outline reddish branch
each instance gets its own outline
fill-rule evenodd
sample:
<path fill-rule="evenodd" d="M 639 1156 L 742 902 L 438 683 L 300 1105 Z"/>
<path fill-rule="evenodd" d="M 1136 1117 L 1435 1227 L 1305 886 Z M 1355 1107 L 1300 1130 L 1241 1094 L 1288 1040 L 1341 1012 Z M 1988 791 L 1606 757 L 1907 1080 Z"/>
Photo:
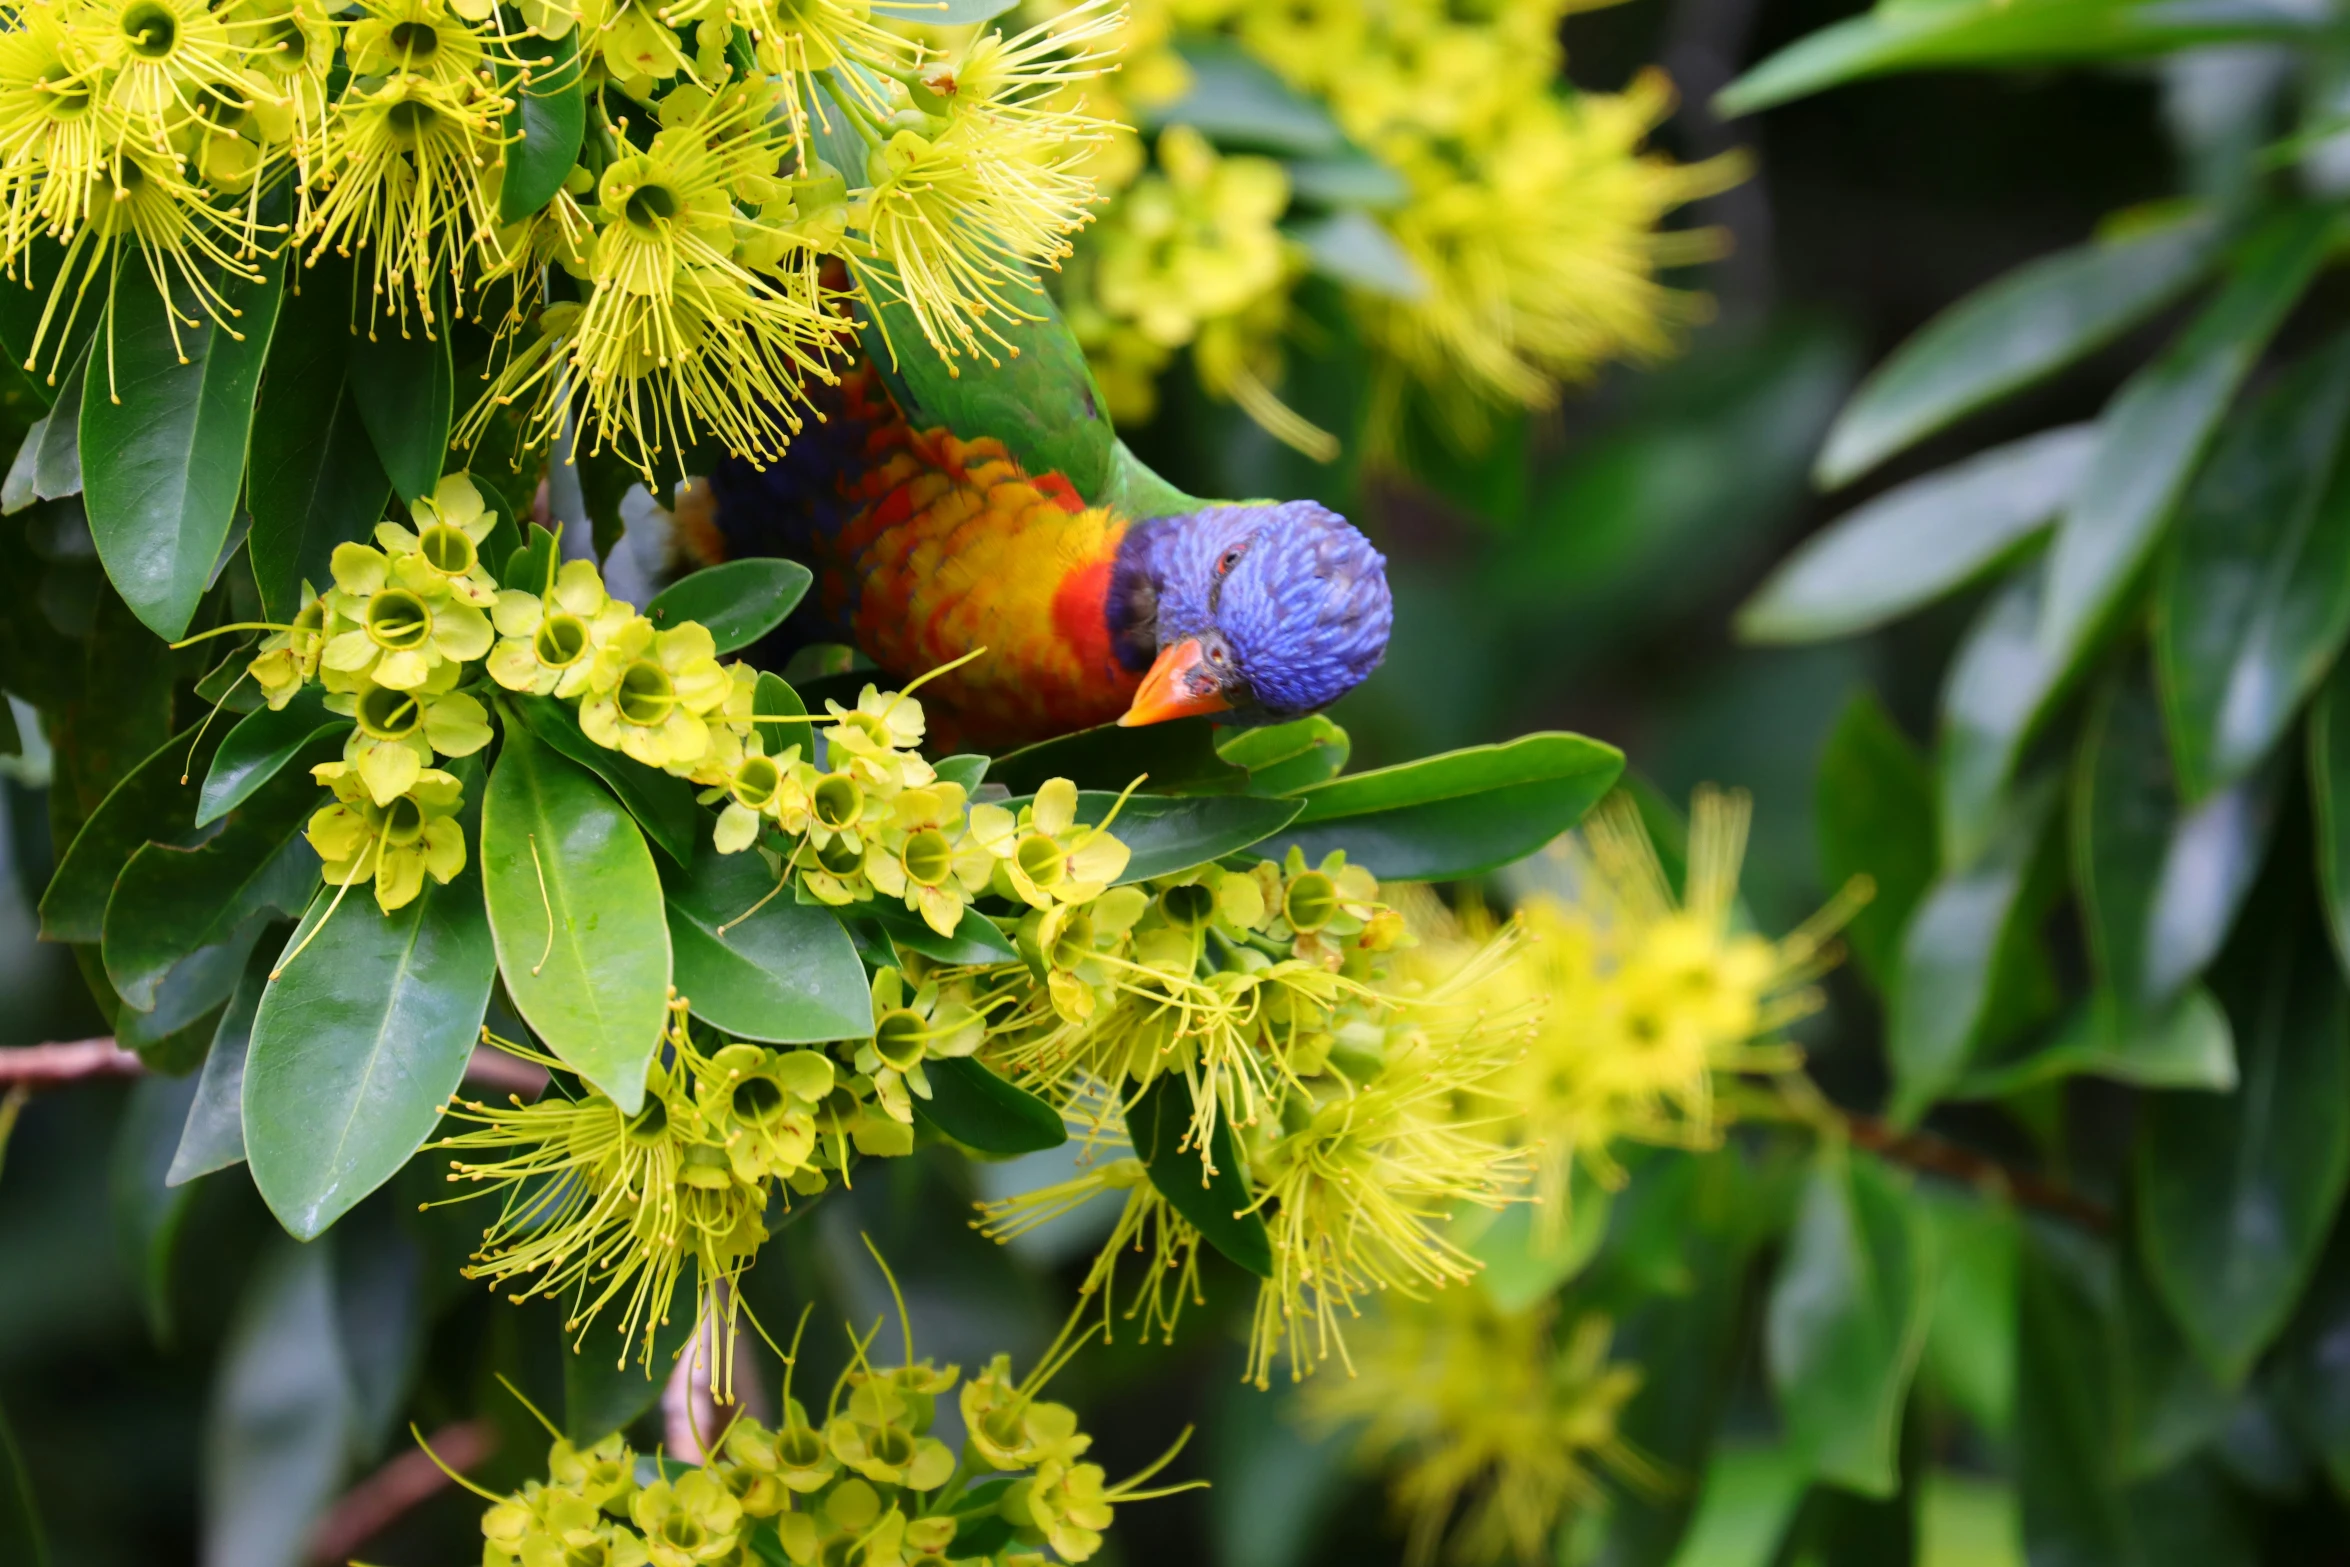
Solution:
<path fill-rule="evenodd" d="M 139 1056 L 120 1047 L 112 1037 L 0 1049 L 0 1090 L 15 1088 L 46 1088 L 88 1080 L 143 1075 L 145 1068 Z M 465 1081 L 479 1088 L 533 1096 L 545 1086 L 546 1072 L 532 1064 L 486 1046 L 476 1048 L 466 1070 Z"/>
<path fill-rule="evenodd" d="M 477 1466 L 494 1454 L 498 1443 L 495 1428 L 485 1421 L 477 1420 L 443 1426 L 428 1439 L 431 1455 L 420 1449 L 404 1450 L 343 1496 L 319 1524 L 312 1537 L 309 1561 L 341 1567 L 356 1551 L 412 1509 L 453 1483 L 433 1459 L 460 1473 Z"/>
<path fill-rule="evenodd" d="M 2020 1205 L 2062 1217 L 2101 1233 L 2112 1229 L 2113 1215 L 2105 1205 L 2037 1174 L 2015 1168 L 1928 1131 L 1900 1131 L 1875 1116 L 1846 1115 L 1852 1143 L 1890 1161 L 1980 1188 L 2004 1193 Z"/>

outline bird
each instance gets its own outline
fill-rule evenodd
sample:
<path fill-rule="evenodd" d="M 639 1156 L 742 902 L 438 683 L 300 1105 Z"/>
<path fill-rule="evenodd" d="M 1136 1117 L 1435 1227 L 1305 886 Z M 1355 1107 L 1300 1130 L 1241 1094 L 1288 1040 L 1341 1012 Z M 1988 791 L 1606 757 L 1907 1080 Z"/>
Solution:
<path fill-rule="evenodd" d="M 812 642 L 848 642 L 900 682 L 942 670 L 922 688 L 934 736 L 995 753 L 1104 724 L 1140 726 L 1198 714 L 1238 726 L 1283 722 L 1319 711 L 1361 683 L 1383 660 L 1393 621 L 1385 558 L 1351 522 L 1313 501 L 1202 502 L 1167 485 L 1115 438 L 1076 343 L 1048 310 L 1021 338 L 1021 354 L 991 374 L 959 375 L 865 334 L 832 383 L 805 387 L 812 415 L 780 456 L 762 466 L 729 457 L 678 496 L 674 526 L 696 564 L 766 555 L 800 560 L 816 578 L 768 654 Z"/>

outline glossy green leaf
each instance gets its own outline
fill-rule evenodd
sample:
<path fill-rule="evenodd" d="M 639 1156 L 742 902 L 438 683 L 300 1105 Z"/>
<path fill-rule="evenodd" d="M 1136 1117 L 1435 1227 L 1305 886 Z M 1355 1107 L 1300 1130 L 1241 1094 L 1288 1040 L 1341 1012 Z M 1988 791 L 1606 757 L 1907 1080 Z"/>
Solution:
<path fill-rule="evenodd" d="M 1144 777 L 1143 788 L 1153 793 L 1228 793 L 1246 785 L 1246 772 L 1217 755 L 1216 731 L 1206 719 L 1181 719 L 1132 729 L 1106 725 L 1015 750 L 994 759 L 989 776 L 1016 795 L 1031 795 L 1053 777 L 1066 777 L 1083 789 L 1123 790 L 1138 777 Z"/>
<path fill-rule="evenodd" d="M 1858 877 L 1868 877 L 1874 892 L 1844 932 L 1860 965 L 1882 993 L 1890 993 L 1898 979 L 1902 934 L 1939 870 L 1930 768 L 1869 691 L 1851 697 L 1820 753 L 1815 791 L 1815 819 L 1824 885 L 1838 889 Z"/>
<path fill-rule="evenodd" d="M 2268 341 L 2334 247 L 2338 219 L 2330 207 L 2294 210 L 2269 221 L 2245 244 L 2220 295 L 2154 361 L 2130 380 L 2101 415 L 2098 448 L 2053 541 L 2039 631 L 2039 644 L 2060 672 L 2070 674 L 2089 657 L 2118 612 L 2178 503 L 2227 407 Z"/>
<path fill-rule="evenodd" d="M 519 589 L 543 596 L 547 591 L 560 564 L 559 543 L 552 532 L 534 521 L 529 524 L 524 545 L 510 554 L 499 571 L 498 580 L 502 587 Z"/>
<path fill-rule="evenodd" d="M 856 907 L 859 916 L 878 925 L 897 948 L 919 954 L 941 963 L 957 965 L 997 963 L 1016 960 L 1019 951 L 993 922 L 976 909 L 967 906 L 953 936 L 939 936 L 917 913 L 907 910 L 901 902 L 880 898 Z"/>
<path fill-rule="evenodd" d="M 979 789 L 986 780 L 989 762 L 985 755 L 973 753 L 959 753 L 938 760 L 933 767 L 939 779 L 953 783 L 964 790 L 967 796 Z"/>
<path fill-rule="evenodd" d="M 2289 36 L 2317 25 L 2314 14 L 2275 0 L 2256 0 L 2234 7 L 2173 6 L 2124 0 L 1948 0 L 1937 4 L 1883 4 L 1803 37 L 1756 65 L 1714 99 L 1717 112 L 1726 116 L 1748 114 L 1858 79 L 1921 68 L 2109 59 L 2159 53 L 2230 39 Z"/>
<path fill-rule="evenodd" d="M 1785 1442 L 1762 1446 L 1730 1444 L 1716 1450 L 1706 1468 L 1694 1513 L 1671 1567 L 1772 1567 L 1811 1481 L 1811 1469 L 1803 1454 Z"/>
<path fill-rule="evenodd" d="M 1970 584 L 2044 530 L 2070 502 L 2096 445 L 2094 426 L 2069 426 L 2016 441 L 1896 487 L 1854 509 L 1799 545 L 1740 609 L 1736 626 L 1743 640 L 1760 643 L 1797 643 L 1828 639 L 1870 630 Z"/>
<path fill-rule="evenodd" d="M 160 1345 L 170 1345 L 175 1334 L 171 1283 L 176 1247 L 191 1190 L 168 1185 L 166 1177 L 181 1128 L 197 1091 L 197 1078 L 148 1075 L 133 1084 L 116 1136 L 108 1174 L 109 1198 L 117 1245 L 127 1276 L 134 1280 L 152 1338 Z"/>
<path fill-rule="evenodd" d="M 217 1026 L 166 1177 L 167 1184 L 176 1186 L 245 1160 L 242 1112 L 242 1087 L 252 1028 L 270 973 L 286 944 L 275 937 L 258 943 L 251 954 Z"/>
<path fill-rule="evenodd" d="M 145 267 L 127 268 L 116 281 L 111 321 L 111 377 L 94 368 L 79 418 L 84 493 L 93 537 L 110 579 L 142 623 L 168 642 L 185 634 L 227 542 L 241 488 L 257 390 L 279 309 L 283 255 L 258 263 L 262 280 L 224 279 L 219 294 L 235 315 L 235 335 L 213 323 L 173 329 L 167 305 Z"/>
<path fill-rule="evenodd" d="M 58 405 L 31 424 L 0 490 L 0 514 L 16 515 L 39 501 L 78 495 L 83 487 L 79 449 L 79 412 L 86 379 L 87 355 L 73 363 L 57 393 Z"/>
<path fill-rule="evenodd" d="M 2040 1559 L 2137 1567 L 2126 1506 L 2115 1473 L 2109 1263 L 2102 1264 L 2104 1291 L 2097 1294 L 2059 1249 L 2070 1237 L 2050 1236 L 2026 1227 L 2018 1278 L 2018 1374 L 2016 1464 L 2025 1537 Z"/>
<path fill-rule="evenodd" d="M 5 350 L 10 365 L 21 368 L 25 383 L 42 402 L 64 401 L 69 409 L 79 406 L 58 396 L 62 374 L 80 360 L 103 312 L 84 309 L 62 327 L 52 316 L 46 336 L 41 334 L 42 319 L 66 254 L 65 246 L 45 235 L 34 238 L 20 253 L 18 269 L 9 288 L 0 291 L 0 348 Z"/>
<path fill-rule="evenodd" d="M 1839 486 L 1960 418 L 2076 362 L 2178 298 L 2208 271 L 2219 250 L 2222 227 L 2208 215 L 2199 214 L 2042 257 L 1994 281 L 1940 314 L 1886 359 L 1854 394 L 1832 428 L 1815 472 L 1822 487 Z"/>
<path fill-rule="evenodd" d="M 1290 87 L 1280 76 L 1234 41 L 1191 35 L 1178 44 L 1191 81 L 1182 97 L 1151 109 L 1152 126 L 1189 124 L 1217 145 L 1304 156 L 1332 155 L 1346 149 L 1346 138 L 1323 103 Z"/>
<path fill-rule="evenodd" d="M 1940 701 L 1941 727 L 1936 760 L 1937 817 L 1945 866 L 1965 866 L 1980 856 L 2009 806 L 2009 788 L 2024 750 L 2031 721 L 2057 680 L 2058 666 L 2044 655 L 2036 637 L 2045 580 L 2045 562 L 2033 562 L 1995 590 L 1961 640 L 1946 673 Z"/>
<path fill-rule="evenodd" d="M 1306 808 L 1293 824 L 1258 850 L 1271 858 L 1296 845 L 1313 861 L 1336 848 L 1383 879 L 1438 880 L 1478 874 L 1529 854 L 1577 824 L 1622 774 L 1623 756 L 1614 748 L 1574 734 L 1541 732 L 1500 745 L 1472 747 L 1393 767 L 1341 777 L 1298 793 Z"/>
<path fill-rule="evenodd" d="M 805 715 L 807 710 L 799 695 L 783 677 L 771 671 L 761 671 L 755 684 L 753 713 L 769 717 L 787 717 Z M 770 722 L 757 725 L 764 753 L 772 757 L 796 746 L 803 758 L 811 753 L 811 725 L 791 722 Z M 941 775 L 946 776 L 942 762 Z"/>
<path fill-rule="evenodd" d="M 1907 925 L 1886 1047 L 1896 1083 L 1891 1108 L 1896 1121 L 1911 1123 L 1961 1077 L 1974 1055 L 1999 1026 L 1997 983 L 2003 958 L 2014 946 L 2033 943 L 2044 900 L 2035 893 L 2050 857 L 2043 849 L 2056 814 L 2057 792 L 2052 778 L 2026 789 L 2013 803 L 1978 860 L 1961 870 L 1945 873 L 1927 893 Z"/>
<path fill-rule="evenodd" d="M 2230 1091 L 2239 1081 L 2232 1032 L 2225 1012 L 2207 989 L 2194 984 L 2158 1012 L 2125 1004 L 2108 991 L 2093 992 L 2046 1038 L 2019 1037 L 2010 1048 L 1985 1051 L 1946 1096 L 1959 1099 L 2001 1099 L 2035 1086 L 2072 1076 L 2094 1076 L 2139 1087 Z"/>
<path fill-rule="evenodd" d="M 784 622 L 812 582 L 812 572 L 795 561 L 755 556 L 703 568 L 678 579 L 649 602 L 642 612 L 663 630 L 686 620 L 699 621 L 712 633 L 718 655 L 730 654 L 755 643 Z"/>
<path fill-rule="evenodd" d="M 757 853 L 718 854 L 706 839 L 690 870 L 661 865 L 676 989 L 692 1001 L 696 1017 L 735 1036 L 772 1043 L 808 1043 L 869 1037 L 874 1024 L 866 975 L 848 935 L 830 909 L 798 903 L 789 893 L 776 896 L 773 875 Z"/>
<path fill-rule="evenodd" d="M 2150 1096 L 2141 1113 L 2137 1151 L 2138 1231 L 2151 1278 L 2191 1344 L 2222 1380 L 2236 1384 L 2284 1324 L 2325 1243 L 2350 1174 L 2350 1121 L 2340 1111 L 2350 1099 L 2350 998 L 2330 957 L 2301 914 L 2304 900 L 2273 877 L 2258 928 L 2248 928 L 2214 979 L 2232 1021 L 2243 1081 L 2233 1094 L 2165 1093 Z"/>
<path fill-rule="evenodd" d="M 1275 795 L 1292 793 L 1341 775 L 1352 750 L 1348 732 L 1324 715 L 1317 714 L 1288 723 L 1227 731 L 1217 744 L 1217 754 L 1225 761 L 1248 770 L 1248 788 L 1253 793 Z"/>
<path fill-rule="evenodd" d="M 592 773 L 565 758 L 518 722 L 510 723 L 483 802 L 480 855 L 490 926 L 496 942 L 499 971 L 519 1012 L 554 1054 L 633 1116 L 643 1103 L 645 1073 L 664 1029 L 672 950 L 658 875 L 646 842 L 625 811 Z"/>
<path fill-rule="evenodd" d="M 1431 282 L 1411 255 L 1375 217 L 1357 208 L 1348 208 L 1286 224 L 1285 236 L 1302 248 L 1313 270 L 1339 283 L 1381 298 L 1412 303 L 1429 297 Z"/>
<path fill-rule="evenodd" d="M 151 1009 L 142 1012 L 123 1003 L 106 977 L 102 962 L 86 962 L 83 973 L 95 985 L 104 985 L 107 998 L 117 1003 L 113 1019 L 117 1044 L 138 1054 L 149 1069 L 174 1076 L 196 1071 L 206 1056 L 247 960 L 258 943 L 269 917 L 265 913 L 228 932 L 220 941 L 197 949 L 173 966 L 156 989 Z"/>
<path fill-rule="evenodd" d="M 330 584 L 329 558 L 337 543 L 365 540 L 385 512 L 392 488 L 361 418 L 353 385 L 352 264 L 330 253 L 310 267 L 297 269 L 284 299 L 257 400 L 246 483 L 246 504 L 253 520 L 247 546 L 265 615 L 279 622 L 290 620 L 300 606 L 303 583 L 323 592 Z"/>
<path fill-rule="evenodd" d="M 380 464 L 403 503 L 431 494 L 447 463 L 455 403 L 454 373 L 446 320 L 430 328 L 438 336 L 427 336 L 427 326 L 412 312 L 405 322 L 380 313 L 367 323 L 365 332 L 349 340 L 349 384 Z"/>
<path fill-rule="evenodd" d="M 202 1561 L 214 1567 L 304 1567 L 312 1532 L 342 1483 L 353 1398 L 336 1328 L 331 1242 L 299 1246 L 281 1239 L 268 1247 L 247 1280 L 224 1346 L 205 1420 L 202 1485 Z"/>
<path fill-rule="evenodd" d="M 915 1114 L 952 1139 L 981 1153 L 1006 1157 L 1058 1147 L 1069 1139 L 1061 1114 L 1045 1101 L 1007 1081 L 970 1057 L 929 1060 L 923 1068 L 932 1089 L 929 1099 L 914 1099 Z"/>
<path fill-rule="evenodd" d="M 2268 757 L 2350 633 L 2350 463 L 2343 462 L 2345 430 L 2350 430 L 2350 337 L 2312 355 L 2231 421 L 2182 506 L 2155 600 L 2154 641 L 2172 750 L 2185 797 L 2197 801 L 2246 777 Z"/>
<path fill-rule="evenodd" d="M 2209 1443 L 2227 1423 L 2236 1403 L 2231 1390 L 2194 1354 L 2157 1295 L 2134 1246 L 2125 1241 L 2115 1262 L 2113 1314 L 2116 1471 L 2127 1479 L 2163 1473 Z"/>
<path fill-rule="evenodd" d="M 536 739 L 603 779 L 655 844 L 677 865 L 691 864 L 698 838 L 705 836 L 709 814 L 697 805 L 690 783 L 588 739 L 577 724 L 576 705 L 540 695 L 509 698 Z"/>
<path fill-rule="evenodd" d="M 357 1459 L 374 1463 L 384 1456 L 415 1386 L 425 1345 L 427 1256 L 414 1231 L 412 1186 L 393 1186 L 363 1204 L 340 1222 L 334 1252 L 334 1290 L 339 1344 L 351 1388 L 350 1444 Z M 401 1431 L 399 1447 L 409 1449 L 409 1438 Z"/>
<path fill-rule="evenodd" d="M 1298 802 L 1246 796 L 1176 797 L 1133 795 L 1120 806 L 1118 795 L 1103 791 L 1079 791 L 1076 820 L 1089 825 L 1100 823 L 1117 811 L 1107 830 L 1130 850 L 1130 858 L 1117 883 L 1122 885 L 1179 873 L 1251 848 L 1290 824 L 1302 811 Z M 1024 798 L 1005 801 L 1006 808 L 1016 811 L 1030 801 Z"/>
<path fill-rule="evenodd" d="M 2299 1439 L 2320 1462 L 2336 1498 L 2350 1498 L 2350 1227 L 2338 1224 L 2331 1242 L 2297 1309 L 2295 1319 L 2279 1347 L 2280 1374 L 2277 1379 L 2287 1414 Z"/>
<path fill-rule="evenodd" d="M 1298 202 L 1311 205 L 1385 211 L 1402 206 L 1411 196 L 1410 186 L 1393 167 L 1351 146 L 1334 154 L 1295 158 L 1284 161 L 1292 196 Z"/>
<path fill-rule="evenodd" d="M 556 196 L 580 155 L 586 129 L 586 100 L 583 68 L 578 56 L 576 28 L 551 42 L 533 33 L 521 33 L 511 45 L 526 67 L 509 86 L 515 106 L 506 121 L 507 142 L 499 201 L 501 222 L 513 225 L 537 212 Z"/>
<path fill-rule="evenodd" d="M 1206 1173 L 1198 1148 L 1185 1143 L 1193 1111 L 1191 1093 L 1179 1073 L 1157 1077 L 1125 1111 L 1127 1133 L 1153 1184 L 1169 1203 L 1228 1259 L 1262 1278 L 1272 1276 L 1271 1241 L 1262 1219 L 1254 1212 L 1244 1158 L 1228 1121 L 1220 1118 L 1215 1132 L 1216 1170 Z"/>
<path fill-rule="evenodd" d="M 1935 1183 L 1920 1183 L 1912 1192 L 1912 1214 L 1932 1232 L 1937 1265 L 1934 1304 L 1920 1371 L 1921 1380 L 1995 1441 L 2011 1437 L 2016 1389 L 2015 1318 L 2021 1223 L 2014 1208 L 1998 1196 Z"/>
<path fill-rule="evenodd" d="M 2183 809 L 2170 782 L 2170 758 L 2154 693 L 2142 668 L 2134 663 L 2108 684 L 2083 731 L 2071 802 L 2074 871 L 2094 955 L 2104 984 L 2124 1003 L 2153 1011 L 2164 1006 L 2217 955 L 2262 863 L 2281 790 L 2280 769 L 2266 770 L 2189 810 Z"/>
<path fill-rule="evenodd" d="M 307 767 L 338 755 L 339 747 L 331 737 L 313 741 L 292 765 L 255 791 L 198 846 L 146 843 L 132 854 L 116 881 L 101 927 L 107 975 L 128 1006 L 142 1012 L 154 1008 L 157 989 L 174 967 L 205 948 L 220 946 L 258 917 L 274 913 L 290 919 L 300 913 L 317 885 L 320 861 L 301 830 L 321 802 L 321 791 Z M 234 975 L 218 994 L 224 1000 Z"/>
<path fill-rule="evenodd" d="M 192 845 L 206 836 L 193 825 L 199 789 L 180 779 L 200 775 L 224 733 L 216 726 L 206 734 L 174 736 L 147 757 L 109 791 L 69 844 L 40 901 L 41 933 L 46 941 L 95 943 L 101 940 L 105 910 L 116 880 L 134 852 L 147 841 Z"/>
<path fill-rule="evenodd" d="M 322 891 L 290 942 L 255 1016 L 242 1088 L 243 1136 L 255 1184 L 287 1230 L 305 1241 L 321 1233 L 400 1169 L 434 1131 L 477 1041 L 497 967 L 478 867 L 469 848 L 467 867 L 445 886 L 429 880 L 414 900 L 386 916 L 361 886 L 329 917 L 330 896 Z M 480 763 L 468 758 L 453 765 L 468 794 L 460 820 L 471 845 L 482 813 Z"/>
<path fill-rule="evenodd" d="M 229 813 L 277 776 L 294 758 L 328 735 L 346 733 L 353 720 L 326 711 L 322 689 L 307 684 L 281 709 L 261 708 L 241 719 L 220 742 L 200 789 L 195 825 L 204 828 Z"/>
<path fill-rule="evenodd" d="M 689 1301 L 681 1301 L 665 1323 L 657 1324 L 650 1371 L 645 1364 L 642 1336 L 623 1342 L 609 1312 L 575 1336 L 577 1344 L 566 1341 L 562 1372 L 565 1434 L 578 1446 L 588 1447 L 606 1435 L 629 1426 L 650 1409 L 660 1396 L 665 1375 L 689 1340 L 698 1321 Z"/>
<path fill-rule="evenodd" d="M 1794 1444 L 1808 1455 L 1818 1476 L 1867 1496 L 1893 1495 L 1902 1410 L 1925 1344 L 1934 1298 L 1936 1267 L 1932 1230 L 1911 1213 L 1909 1192 L 1873 1158 L 1829 1144 L 1816 1160 L 1768 1302 L 1765 1331 L 1770 1376 Z"/>
<path fill-rule="evenodd" d="M 4 1411 L 0 1411 L 0 1554 L 27 1567 L 49 1567 L 52 1560 L 22 1452 Z"/>
<path fill-rule="evenodd" d="M 509 487 L 504 487 L 484 468 L 468 468 L 465 475 L 480 495 L 486 508 L 493 516 L 492 528 L 479 544 L 479 557 L 482 564 L 492 570 L 513 558 L 514 553 L 524 547 L 523 525 L 531 523 L 531 509 L 527 502 L 518 502 Z"/>
<path fill-rule="evenodd" d="M 2316 862 L 2326 924 L 2345 972 L 2350 974 L 2350 668 L 2338 668 L 2323 686 L 2311 707 L 2308 728 L 2308 783 L 2316 832 Z M 46 933 L 48 903 L 42 905 Z"/>
<path fill-rule="evenodd" d="M 1590 1262 L 1606 1235 L 1613 1194 L 1577 1167 L 1571 1170 L 1566 1211 L 1554 1226 L 1545 1223 L 1547 1215 L 1531 1203 L 1512 1203 L 1498 1210 L 1475 1210 L 1456 1217 L 1448 1233 L 1482 1265 L 1475 1284 L 1505 1313 L 1525 1312 L 1551 1297 Z"/>

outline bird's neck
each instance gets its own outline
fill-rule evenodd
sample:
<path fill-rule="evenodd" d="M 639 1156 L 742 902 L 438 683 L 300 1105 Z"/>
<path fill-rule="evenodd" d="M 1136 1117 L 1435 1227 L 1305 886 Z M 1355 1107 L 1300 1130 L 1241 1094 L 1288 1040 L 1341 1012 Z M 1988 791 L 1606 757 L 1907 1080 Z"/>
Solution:
<path fill-rule="evenodd" d="M 1158 651 L 1158 619 L 1167 545 L 1180 518 L 1159 517 L 1124 524 L 1106 579 L 1103 614 L 1112 653 L 1122 667 L 1138 676 L 1150 666 Z"/>

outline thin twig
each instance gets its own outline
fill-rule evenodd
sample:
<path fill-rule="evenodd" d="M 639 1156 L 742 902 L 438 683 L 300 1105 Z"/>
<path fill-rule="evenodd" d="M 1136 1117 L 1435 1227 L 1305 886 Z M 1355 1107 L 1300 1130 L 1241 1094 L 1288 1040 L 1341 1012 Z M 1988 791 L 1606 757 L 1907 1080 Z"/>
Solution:
<path fill-rule="evenodd" d="M 1846 1113 L 1842 1116 L 1853 1144 L 1897 1164 L 2009 1196 L 2017 1204 L 2067 1219 L 2100 1233 L 2110 1232 L 2114 1222 L 2112 1212 L 2103 1204 L 2050 1179 L 2012 1166 L 1928 1131 L 1900 1131 L 1876 1116 Z"/>
<path fill-rule="evenodd" d="M 91 1080 L 141 1076 L 146 1069 L 139 1055 L 121 1048 L 112 1036 L 69 1042 L 0 1048 L 0 1091 L 17 1088 L 42 1089 Z M 465 1081 L 480 1087 L 532 1096 L 545 1087 L 546 1071 L 531 1063 L 486 1046 L 475 1049 L 465 1072 Z"/>
<path fill-rule="evenodd" d="M 308 1559 L 315 1564 L 340 1564 L 408 1512 L 452 1483 L 425 1451 L 411 1448 L 398 1454 L 336 1501 L 313 1533 Z M 495 1453 L 499 1439 L 494 1425 L 479 1419 L 444 1426 L 429 1439 L 430 1448 L 451 1468 L 462 1471 L 476 1467 Z"/>

